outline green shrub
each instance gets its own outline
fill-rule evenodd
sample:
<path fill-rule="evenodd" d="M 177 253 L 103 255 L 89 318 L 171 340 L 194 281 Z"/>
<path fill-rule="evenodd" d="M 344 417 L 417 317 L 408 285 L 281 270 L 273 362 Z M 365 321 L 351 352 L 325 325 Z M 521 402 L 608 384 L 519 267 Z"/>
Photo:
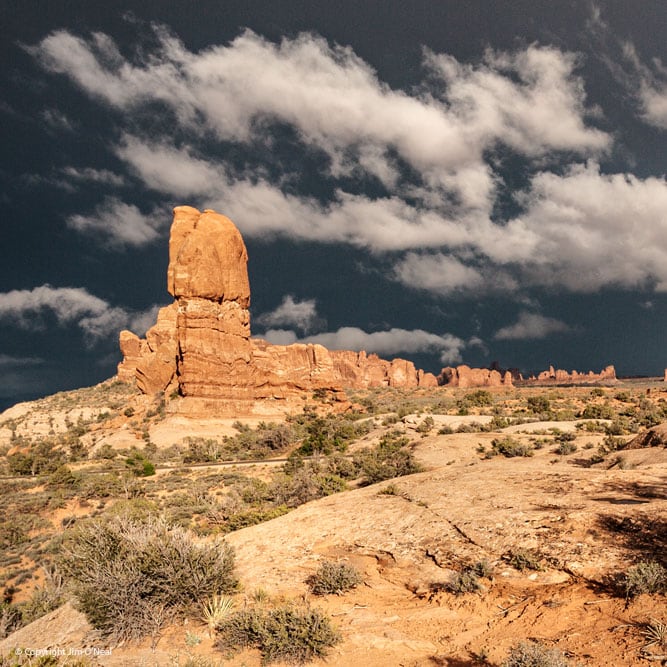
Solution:
<path fill-rule="evenodd" d="M 186 530 L 170 527 L 163 521 L 151 519 L 140 521 L 120 515 L 104 520 L 91 520 L 80 525 L 65 537 L 60 564 L 64 574 L 71 582 L 80 607 L 94 627 L 112 640 L 120 642 L 154 634 L 176 614 L 193 610 L 200 601 L 213 595 L 235 591 L 238 583 L 234 575 L 234 551 L 223 543 L 197 544 Z"/>
<path fill-rule="evenodd" d="M 516 457 L 530 457 L 534 455 L 534 446 L 530 443 L 524 443 L 510 436 L 498 439 L 493 439 L 491 443 L 492 449 L 485 455 L 488 458 L 499 454 L 509 458 Z"/>
<path fill-rule="evenodd" d="M 493 405 L 493 396 L 489 391 L 481 389 L 465 395 L 459 402 L 459 406 L 470 406 L 483 407 Z"/>
<path fill-rule="evenodd" d="M 608 419 L 610 420 L 614 418 L 614 412 L 610 405 L 605 404 L 603 405 L 594 404 L 592 405 L 587 405 L 580 415 L 580 418 L 596 420 L 603 419 Z"/>
<path fill-rule="evenodd" d="M 408 439 L 395 432 L 391 432 L 384 435 L 376 447 L 372 449 L 367 448 L 359 452 L 354 458 L 355 463 L 362 472 L 363 476 L 363 483 L 367 485 L 379 482 L 388 479 L 420 472 L 422 468 L 416 461 L 413 454 L 406 446 L 410 444 Z"/>
<path fill-rule="evenodd" d="M 324 561 L 315 573 L 309 576 L 306 581 L 312 592 L 316 595 L 339 594 L 343 593 L 355 587 L 363 581 L 361 574 L 355 567 L 346 563 L 337 563 L 330 561 Z"/>
<path fill-rule="evenodd" d="M 550 412 L 551 408 L 551 404 L 548 398 L 544 396 L 531 396 L 527 398 L 527 405 L 530 411 L 536 414 L 542 414 Z"/>
<path fill-rule="evenodd" d="M 135 451 L 126 459 L 125 463 L 134 476 L 141 477 L 151 476 L 155 474 L 155 465 L 140 452 Z"/>
<path fill-rule="evenodd" d="M 433 428 L 435 424 L 433 417 L 429 415 L 420 423 L 416 429 L 418 433 L 422 434 L 426 434 L 430 432 Z"/>
<path fill-rule="evenodd" d="M 577 449 L 577 445 L 572 442 L 560 442 L 559 446 L 554 450 L 556 454 L 563 455 L 568 455 L 574 453 Z"/>
<path fill-rule="evenodd" d="M 279 506 L 263 509 L 253 508 L 233 514 L 226 519 L 225 528 L 230 532 L 268 521 L 283 515 L 290 511 L 286 505 L 277 505 Z"/>
<path fill-rule="evenodd" d="M 667 592 L 667 570 L 661 565 L 653 560 L 649 562 L 642 562 L 629 568 L 625 576 L 624 583 L 625 593 L 627 598 L 634 597 L 641 594 L 658 594 Z"/>
<path fill-rule="evenodd" d="M 561 652 L 556 649 L 549 649 L 542 644 L 537 642 L 522 642 L 512 648 L 506 660 L 502 663 L 502 667 L 569 667 L 570 663 Z"/>
<path fill-rule="evenodd" d="M 311 608 L 299 609 L 288 605 L 268 611 L 249 609 L 241 610 L 231 615 L 217 627 L 219 637 L 216 647 L 226 652 L 255 647 L 261 651 L 263 664 L 280 661 L 298 664 L 304 664 L 318 658 L 326 657 L 329 648 L 340 642 L 341 638 L 337 631 L 332 627 L 330 620 L 319 611 Z"/>

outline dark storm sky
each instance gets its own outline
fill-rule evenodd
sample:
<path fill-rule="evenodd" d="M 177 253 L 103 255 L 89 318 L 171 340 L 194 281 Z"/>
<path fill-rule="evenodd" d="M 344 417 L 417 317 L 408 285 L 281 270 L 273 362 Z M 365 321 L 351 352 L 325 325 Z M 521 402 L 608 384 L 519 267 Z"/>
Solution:
<path fill-rule="evenodd" d="M 621 374 L 660 374 L 667 363 L 664 329 L 667 324 L 667 4 L 662 0 L 640 2 L 394 2 L 177 2 L 4 1 L 0 6 L 2 237 L 0 274 L 0 404 L 100 381 L 115 372 L 118 332 L 125 327 L 142 334 L 168 299 L 165 276 L 171 207 L 180 203 L 218 210 L 235 220 L 249 245 L 253 332 L 275 342 L 315 340 L 331 347 L 361 349 L 410 358 L 429 371 L 460 362 L 484 367 L 494 360 L 529 372 L 549 366 L 589 371 L 613 362 Z"/>

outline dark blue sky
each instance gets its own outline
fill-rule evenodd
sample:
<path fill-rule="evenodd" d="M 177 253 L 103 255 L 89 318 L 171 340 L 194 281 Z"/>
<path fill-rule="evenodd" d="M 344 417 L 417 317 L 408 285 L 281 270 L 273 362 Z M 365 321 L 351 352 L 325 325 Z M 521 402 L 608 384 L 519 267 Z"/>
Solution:
<path fill-rule="evenodd" d="M 594 370 L 613 362 L 620 374 L 661 374 L 667 362 L 664 332 L 667 324 L 667 5 L 661 1 L 625 2 L 231 2 L 4 2 L 0 7 L 3 259 L 0 265 L 0 363 L 2 404 L 98 381 L 114 374 L 120 328 L 143 332 L 169 298 L 165 286 L 170 210 L 177 203 L 214 208 L 232 218 L 244 234 L 250 255 L 253 332 L 275 342 L 305 340 L 410 358 L 429 371 L 460 362 L 483 366 L 493 361 L 532 372 L 549 366 Z"/>

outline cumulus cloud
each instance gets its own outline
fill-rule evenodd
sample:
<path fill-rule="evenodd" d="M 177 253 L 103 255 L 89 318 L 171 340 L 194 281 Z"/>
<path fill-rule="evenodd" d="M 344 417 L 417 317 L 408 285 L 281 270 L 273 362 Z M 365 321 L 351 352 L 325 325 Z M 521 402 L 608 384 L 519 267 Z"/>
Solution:
<path fill-rule="evenodd" d="M 281 329 L 267 331 L 263 337 L 271 343 L 285 345 L 298 342 L 319 344 L 329 349 L 338 350 L 349 350 L 373 352 L 383 356 L 395 355 L 401 353 L 438 353 L 442 363 L 452 363 L 460 361 L 462 351 L 466 346 L 465 341 L 449 333 L 441 334 L 431 333 L 420 329 L 410 330 L 395 328 L 386 331 L 366 332 L 356 327 L 342 327 L 334 332 L 326 332 L 299 338 L 293 331 Z"/>
<path fill-rule="evenodd" d="M 120 307 L 114 307 L 104 300 L 89 293 L 86 289 L 79 287 L 63 287 L 57 288 L 46 284 L 30 290 L 14 290 L 0 294 L 0 322 L 5 326 L 12 326 L 31 331 L 39 331 L 45 327 L 44 317 L 48 312 L 60 326 L 77 325 L 83 333 L 86 342 L 91 345 L 126 328 L 130 328 L 141 336 L 153 322 L 158 306 L 152 306 L 145 311 L 129 311 Z"/>
<path fill-rule="evenodd" d="M 137 206 L 127 204 L 115 197 L 108 197 L 89 215 L 75 214 L 67 218 L 67 225 L 77 231 L 102 238 L 116 246 L 139 246 L 147 244 L 158 238 L 160 233 L 166 226 L 170 219 L 166 212 L 155 210 L 148 214 L 143 214 Z"/>
<path fill-rule="evenodd" d="M 609 285 L 623 288 L 650 287 L 667 292 L 667 182 L 664 177 L 638 178 L 628 174 L 602 174 L 598 164 L 592 161 L 583 165 L 575 165 L 562 174 L 541 171 L 533 177 L 530 187 L 520 195 L 524 213 L 502 225 L 470 226 L 466 243 L 453 246 L 453 253 L 412 252 L 396 263 L 394 277 L 407 285 L 445 294 L 461 291 L 514 291 L 518 285 L 548 287 L 560 286 L 575 292 L 594 292 Z"/>
<path fill-rule="evenodd" d="M 286 295 L 280 304 L 272 311 L 261 314 L 254 319 L 254 322 L 267 327 L 294 327 L 304 333 L 311 331 L 319 325 L 322 321 L 317 314 L 316 302 L 313 298 L 301 301 L 296 300 L 292 295 Z"/>
<path fill-rule="evenodd" d="M 588 156 L 608 149 L 611 136 L 586 124 L 587 111 L 583 86 L 576 73 L 576 57 L 558 50 L 534 45 L 516 53 L 492 52 L 476 66 L 462 64 L 451 57 L 426 52 L 423 63 L 432 89 L 409 93 L 392 89 L 349 47 L 328 44 L 322 37 L 307 33 L 275 44 L 247 29 L 227 46 L 213 46 L 198 53 L 189 52 L 176 37 L 158 27 L 158 49 L 145 58 L 123 59 L 111 37 L 96 32 L 85 40 L 66 31 L 56 31 L 29 50 L 47 69 L 67 76 L 90 95 L 125 112 L 157 100 L 172 110 L 180 127 L 198 135 L 211 133 L 222 141 L 249 142 L 265 137 L 272 121 L 294 126 L 301 141 L 329 155 L 331 175 L 340 176 L 356 169 L 370 173 L 391 189 L 400 180 L 396 157 L 418 172 L 429 188 L 442 190 L 441 197 L 460 210 L 490 210 L 496 182 L 483 157 L 484 151 L 501 142 L 530 157 L 566 150 Z M 147 181 L 156 175 L 149 159 L 142 162 Z M 189 173 L 184 180 L 192 184 Z"/>
<path fill-rule="evenodd" d="M 667 184 L 664 178 L 603 173 L 596 160 L 611 148 L 612 137 L 590 123 L 598 110 L 588 107 L 583 82 L 577 73 L 578 55 L 534 44 L 511 52 L 489 50 L 479 63 L 463 63 L 448 55 L 424 52 L 425 82 L 409 92 L 391 89 L 353 50 L 308 33 L 274 43 L 248 30 L 229 43 L 192 53 L 173 35 L 158 27 L 156 50 L 130 58 L 123 57 L 110 37 L 96 32 L 86 39 L 61 30 L 53 33 L 29 50 L 48 70 L 67 76 L 87 94 L 126 114 L 158 102 L 170 111 L 181 137 L 144 136 L 139 129 L 123 133 L 113 151 L 147 187 L 171 197 L 188 198 L 199 206 L 215 208 L 228 214 L 247 236 L 279 235 L 318 242 L 346 243 L 377 253 L 392 253 L 392 277 L 401 283 L 440 294 L 516 291 L 519 286 L 563 287 L 575 291 L 595 291 L 607 286 L 667 288 Z M 210 145 L 270 146 L 275 123 L 292 127 L 299 149 L 315 147 L 329 157 L 327 175 L 334 187 L 328 199 L 307 195 L 306 174 L 272 176 L 259 156 L 251 166 L 234 166 Z M 92 233 L 124 246 L 153 242 L 167 218 L 108 197 L 93 213 L 70 216 L 67 224 L 79 231 Z M 491 218 L 504 183 L 490 155 L 498 146 L 509 147 L 527 166 L 531 184 L 516 199 L 521 212 L 508 220 Z M 382 194 L 345 190 L 345 178 L 360 173 L 375 176 L 387 191 Z M 656 92 L 650 117 L 658 119 L 663 68 L 656 62 L 646 89 Z M 580 162 L 551 170 L 563 156 Z"/>
<path fill-rule="evenodd" d="M 519 315 L 517 322 L 500 329 L 494 334 L 494 339 L 499 340 L 517 340 L 542 339 L 554 334 L 571 332 L 571 328 L 565 323 L 559 320 L 541 315 L 537 313 L 531 313 L 523 310 Z"/>

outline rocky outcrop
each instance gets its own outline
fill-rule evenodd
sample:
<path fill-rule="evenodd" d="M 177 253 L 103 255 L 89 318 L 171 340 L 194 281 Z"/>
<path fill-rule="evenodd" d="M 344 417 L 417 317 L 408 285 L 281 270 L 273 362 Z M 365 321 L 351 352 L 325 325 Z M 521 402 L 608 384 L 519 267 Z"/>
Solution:
<path fill-rule="evenodd" d="M 436 376 L 416 369 L 412 362 L 400 359 L 387 361 L 366 352 L 330 351 L 317 344 L 272 345 L 263 340 L 250 338 L 250 289 L 247 271 L 247 251 L 240 232 L 228 218 L 208 209 L 202 213 L 191 207 L 182 206 L 175 209 L 169 244 L 168 290 L 175 300 L 173 304 L 160 310 L 156 325 L 148 330 L 145 341 L 128 331 L 120 332 L 120 343 L 123 359 L 118 368 L 119 379 L 134 380 L 144 393 L 153 393 L 173 386 L 182 396 L 203 399 L 224 399 L 235 403 L 268 399 L 283 399 L 297 393 L 315 389 L 338 391 L 344 387 L 362 388 L 380 386 L 404 387 L 437 386 Z"/>
<path fill-rule="evenodd" d="M 463 364 L 455 368 L 449 367 L 443 368 L 437 379 L 439 384 L 455 387 L 472 388 L 478 387 L 541 386 L 568 384 L 577 385 L 603 383 L 612 383 L 616 381 L 615 369 L 613 365 L 608 366 L 599 373 L 592 372 L 582 373 L 575 370 L 570 372 L 554 369 L 552 365 L 548 370 L 541 372 L 536 376 L 525 378 L 516 370 L 503 370 L 495 364 L 490 368 L 471 368 Z"/>
<path fill-rule="evenodd" d="M 667 423 L 661 423 L 639 434 L 624 445 L 623 449 L 636 449 L 648 447 L 667 447 Z"/>
<path fill-rule="evenodd" d="M 575 370 L 570 372 L 556 369 L 552 366 L 547 370 L 541 372 L 537 375 L 526 379 L 522 379 L 522 383 L 528 385 L 547 385 L 570 384 L 593 384 L 603 382 L 615 382 L 617 378 L 614 366 L 610 364 L 597 374 L 592 371 L 582 373 Z"/>
<path fill-rule="evenodd" d="M 484 387 L 509 387 L 513 386 L 512 374 L 508 371 L 500 372 L 499 370 L 491 369 L 472 368 L 466 365 L 461 365 L 455 368 L 451 367 L 444 367 L 437 379 L 439 384 L 455 387 L 467 388 Z"/>

